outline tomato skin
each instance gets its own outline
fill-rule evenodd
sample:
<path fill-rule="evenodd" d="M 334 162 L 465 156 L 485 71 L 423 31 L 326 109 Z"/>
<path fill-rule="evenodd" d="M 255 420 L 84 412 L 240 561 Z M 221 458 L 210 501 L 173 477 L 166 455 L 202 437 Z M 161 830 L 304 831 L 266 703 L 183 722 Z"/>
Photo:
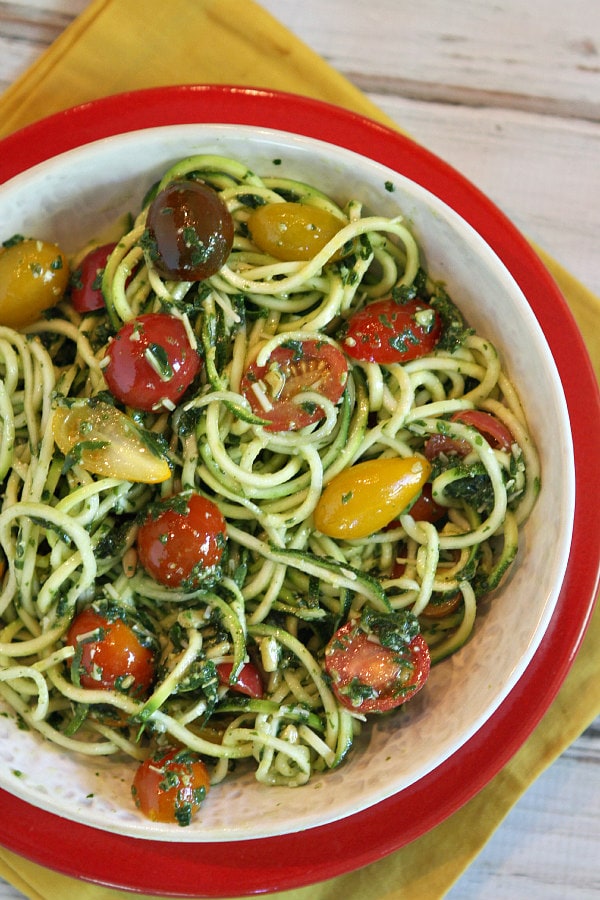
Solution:
<path fill-rule="evenodd" d="M 264 689 L 261 676 L 258 670 L 254 664 L 250 662 L 244 664 L 238 676 L 236 683 L 230 684 L 230 678 L 233 667 L 232 663 L 223 663 L 216 664 L 216 668 L 220 683 L 226 686 L 233 692 L 242 694 L 250 697 L 254 699 L 259 699 L 263 697 Z"/>
<path fill-rule="evenodd" d="M 226 261 L 233 244 L 234 227 L 231 215 L 218 193 L 203 182 L 179 180 L 168 184 L 153 200 L 147 214 L 149 253 L 156 269 L 164 278 L 187 281 L 200 281 L 216 273 Z"/>
<path fill-rule="evenodd" d="M 67 259 L 57 245 L 40 240 L 26 239 L 6 247 L 0 255 L 0 325 L 7 326 L 18 330 L 36 321 L 44 311 L 58 304 L 62 298 L 68 285 L 70 274 Z"/>
<path fill-rule="evenodd" d="M 86 255 L 77 268 L 71 275 L 71 302 L 76 311 L 83 314 L 105 308 L 105 303 L 101 288 L 102 273 L 106 265 L 107 260 L 116 245 L 115 243 L 109 243 L 94 248 Z"/>
<path fill-rule="evenodd" d="M 442 321 L 437 311 L 423 301 L 413 300 L 403 304 L 390 298 L 384 298 L 370 303 L 352 315 L 347 323 L 347 332 L 343 342 L 344 351 L 352 358 L 359 361 L 389 364 L 409 361 L 426 355 L 434 350 L 441 336 L 442 330 Z"/>
<path fill-rule="evenodd" d="M 269 203 L 259 207 L 249 217 L 248 228 L 254 242 L 261 250 L 279 260 L 286 261 L 306 261 L 312 259 L 344 226 L 344 222 L 325 209 L 297 202 Z"/>
<path fill-rule="evenodd" d="M 265 430 L 273 432 L 297 430 L 320 421 L 324 414 L 322 408 L 317 405 L 311 410 L 293 401 L 299 392 L 314 391 L 335 404 L 340 400 L 346 386 L 348 371 L 347 363 L 343 353 L 334 345 L 324 341 L 302 340 L 301 348 L 282 345 L 275 348 L 264 366 L 259 366 L 255 361 L 250 364 L 242 376 L 240 387 L 241 392 L 249 402 L 254 413 L 268 421 Z M 264 397 L 267 408 L 261 403 L 257 391 Z"/>
<path fill-rule="evenodd" d="M 415 502 L 408 511 L 411 516 L 417 521 L 423 521 L 431 523 L 435 523 L 445 516 L 448 510 L 439 504 L 433 499 L 431 483 L 427 482 L 423 487 L 421 493 Z"/>
<path fill-rule="evenodd" d="M 383 712 L 395 708 L 413 697 L 423 686 L 429 674 L 431 662 L 427 644 L 419 634 L 413 638 L 402 655 L 382 645 L 360 629 L 356 622 L 349 621 L 336 632 L 325 649 L 325 670 L 330 677 L 333 692 L 342 705 L 358 713 Z M 369 687 L 371 696 L 356 694 L 356 686 Z"/>
<path fill-rule="evenodd" d="M 125 691 L 128 695 L 138 698 L 146 696 L 154 680 L 156 659 L 152 649 L 142 644 L 132 628 L 121 618 L 108 619 L 92 608 L 87 608 L 75 616 L 66 634 L 66 643 L 74 647 L 80 655 L 77 662 L 80 686 L 86 689 L 99 690 L 114 690 L 122 678 L 134 679 Z M 99 629 L 97 639 L 92 633 Z"/>
<path fill-rule="evenodd" d="M 496 416 L 481 410 L 462 410 L 452 414 L 451 421 L 456 421 L 474 427 L 483 435 L 493 448 L 509 451 L 514 439 L 510 431 Z"/>
<path fill-rule="evenodd" d="M 401 457 L 370 460 L 358 463 L 343 470 L 330 481 L 321 495 L 314 512 L 314 525 L 320 532 L 334 538 L 351 540 L 366 537 L 385 527 L 403 511 L 421 490 L 430 474 L 431 467 L 428 461 L 419 457 L 399 458 Z"/>
<path fill-rule="evenodd" d="M 141 763 L 136 772 L 132 786 L 132 793 L 136 807 L 150 820 L 165 823 L 176 823 L 182 826 L 189 825 L 192 817 L 198 810 L 210 789 L 210 779 L 206 766 L 199 756 L 189 751 L 175 748 L 165 751 L 159 751 Z"/>
<path fill-rule="evenodd" d="M 226 537 L 226 522 L 218 507 L 210 500 L 198 494 L 192 494 L 186 499 L 182 496 L 167 499 L 160 504 L 158 510 L 150 513 L 138 530 L 137 545 L 139 560 L 146 571 L 158 582 L 168 587 L 197 586 L 206 570 L 218 565 L 223 553 Z"/>
<path fill-rule="evenodd" d="M 161 313 L 148 313 L 124 324 L 107 348 L 106 356 L 109 361 L 103 372 L 109 389 L 115 398 L 124 404 L 146 412 L 160 410 L 164 400 L 176 405 L 200 370 L 201 364 L 199 355 L 192 347 L 182 321 L 174 316 Z"/>

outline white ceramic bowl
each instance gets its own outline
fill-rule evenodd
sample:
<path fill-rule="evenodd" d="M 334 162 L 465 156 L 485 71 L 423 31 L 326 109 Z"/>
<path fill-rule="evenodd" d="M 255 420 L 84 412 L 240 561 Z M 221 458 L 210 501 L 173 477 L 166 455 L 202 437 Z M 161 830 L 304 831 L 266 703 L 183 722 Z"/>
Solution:
<path fill-rule="evenodd" d="M 16 176 L 0 189 L 0 221 L 4 238 L 17 232 L 57 241 L 69 253 L 124 211 L 137 210 L 148 186 L 172 163 L 190 154 L 207 152 L 236 157 L 261 174 L 284 174 L 314 184 L 341 200 L 356 196 L 371 210 L 388 216 L 402 211 L 418 239 L 429 274 L 442 281 L 471 324 L 495 343 L 521 396 L 541 458 L 543 490 L 522 535 L 519 556 L 510 576 L 478 619 L 473 639 L 457 654 L 434 669 L 425 690 L 397 716 L 386 717 L 371 724 L 344 765 L 298 789 L 261 787 L 250 775 L 233 777 L 213 790 L 197 821 L 185 830 L 153 823 L 138 815 L 130 801 L 131 768 L 108 760 L 85 761 L 63 752 L 18 729 L 11 718 L 0 717 L 0 786 L 37 806 L 77 822 L 140 838 L 200 842 L 230 841 L 284 834 L 335 821 L 372 805 L 414 783 L 462 747 L 497 709 L 532 660 L 546 629 L 558 597 L 567 563 L 574 511 L 573 451 L 567 409 L 558 373 L 542 332 L 514 279 L 483 239 L 459 216 L 426 190 L 391 170 L 337 146 L 268 129 L 230 125 L 183 125 L 154 128 L 97 141 L 66 153 Z M 384 186 L 391 180 L 396 188 L 392 194 Z"/>

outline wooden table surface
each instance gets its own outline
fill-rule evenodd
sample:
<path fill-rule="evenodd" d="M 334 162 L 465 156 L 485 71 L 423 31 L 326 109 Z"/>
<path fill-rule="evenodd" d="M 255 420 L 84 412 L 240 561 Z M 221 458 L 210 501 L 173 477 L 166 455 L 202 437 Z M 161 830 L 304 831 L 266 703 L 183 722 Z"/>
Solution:
<path fill-rule="evenodd" d="M 600 296 L 600 3 L 596 0 L 427 0 L 262 0 L 262 5 L 363 91 L 416 139 L 457 168 L 497 203 L 524 233 L 535 240 Z M 600 895 L 600 722 L 595 722 L 531 787 L 501 825 L 475 862 L 447 895 L 453 900 L 587 900 Z M 0 0 L 0 92 L 13 82 L 88 4 L 88 0 Z M 24 896 L 0 879 L 0 900 L 13 900 Z"/>

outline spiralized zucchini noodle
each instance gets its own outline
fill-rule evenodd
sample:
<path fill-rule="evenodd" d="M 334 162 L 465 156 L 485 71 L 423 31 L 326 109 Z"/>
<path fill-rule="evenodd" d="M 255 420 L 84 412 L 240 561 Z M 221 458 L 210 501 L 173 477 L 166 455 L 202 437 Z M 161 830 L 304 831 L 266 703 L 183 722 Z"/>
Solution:
<path fill-rule="evenodd" d="M 78 754 L 128 756 L 139 762 L 160 745 L 188 748 L 206 761 L 213 784 L 225 779 L 236 760 L 249 760 L 260 783 L 296 786 L 343 761 L 365 719 L 362 702 L 370 687 L 358 672 L 344 702 L 325 663 L 325 649 L 348 623 L 380 618 L 421 633 L 435 665 L 459 649 L 473 632 L 480 603 L 498 586 L 517 554 L 519 530 L 532 508 L 541 484 L 538 459 L 519 398 L 489 337 L 474 333 L 444 289 L 423 272 L 418 245 L 399 212 L 394 219 L 367 212 L 352 198 L 342 206 L 316 188 L 282 177 L 261 177 L 236 160 L 206 155 L 180 161 L 156 184 L 110 254 L 103 274 L 104 307 L 81 315 L 73 308 L 68 290 L 60 302 L 21 330 L 0 325 L 0 391 L 2 504 L 0 530 L 4 572 L 0 606 L 0 695 L 21 721 L 50 741 Z M 105 379 L 107 355 L 120 328 L 151 312 L 177 317 L 202 364 L 182 399 L 142 411 L 112 398 Z M 202 181 L 220 196 L 234 222 L 233 248 L 217 272 L 199 281 L 164 276 L 148 239 L 148 207 L 160 191 L 179 181 Z M 429 462 L 427 481 L 438 517 L 416 516 L 418 494 L 365 536 L 333 536 L 316 527 L 315 516 L 328 485 L 360 462 L 415 459 Z M 137 537 L 142 521 L 160 500 L 194 494 L 214 502 L 226 522 L 226 543 L 220 562 L 176 586 L 159 582 L 139 561 Z M 142 697 L 130 692 L 126 678 L 111 688 L 83 686 L 78 675 L 78 649 L 66 637 L 78 612 L 91 606 L 108 616 L 122 615 L 157 663 L 153 683 Z M 94 402 L 115 406 L 132 422 L 133 440 L 168 465 L 168 477 L 155 483 L 124 477 L 117 464 L 101 473 L 85 466 L 86 442 L 66 453 L 57 444 L 55 411 L 93 407 Z M 417 300 L 434 310 L 442 331 L 432 350 L 404 361 L 381 362 L 354 358 L 348 325 L 359 311 L 390 296 L 399 307 Z M 268 428 L 277 388 L 255 379 L 254 404 L 243 382 L 250 364 L 283 378 L 271 361 L 287 347 L 302 361 L 303 346 L 330 347 L 346 359 L 340 398 L 329 399 L 316 382 L 300 387 L 292 403 L 318 417 L 308 425 L 278 430 Z M 324 211 L 339 223 L 330 238 L 309 258 L 283 259 L 257 245 L 248 224 L 254 210 L 283 203 Z M 236 680 L 249 662 L 260 675 L 263 692 L 236 690 Z M 483 414 L 511 439 L 503 444 L 465 413 Z M 363 519 L 377 506 L 376 497 L 367 497 Z M 229 681 L 216 674 L 223 663 L 232 666 Z M 70 264 L 75 270 L 90 248 L 88 244 Z M 94 450 L 111 455 L 107 442 L 99 440 Z M 376 628 L 369 640 L 385 643 Z"/>

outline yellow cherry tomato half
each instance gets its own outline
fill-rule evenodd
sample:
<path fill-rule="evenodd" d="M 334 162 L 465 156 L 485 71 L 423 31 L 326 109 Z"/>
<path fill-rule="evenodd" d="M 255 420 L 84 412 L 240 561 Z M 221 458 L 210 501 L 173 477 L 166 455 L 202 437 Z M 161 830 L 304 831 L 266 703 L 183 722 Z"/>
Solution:
<path fill-rule="evenodd" d="M 251 215 L 248 221 L 248 228 L 253 241 L 264 252 L 281 261 L 304 261 L 312 259 L 341 229 L 345 223 L 330 212 L 322 208 L 295 202 L 270 203 L 257 208 Z"/>
<path fill-rule="evenodd" d="M 314 522 L 319 532 L 334 538 L 351 540 L 365 537 L 378 531 L 387 525 L 407 507 L 418 495 L 430 475 L 431 465 L 427 460 L 419 457 L 407 457 L 365 461 L 343 470 L 327 485 L 315 509 Z"/>
<path fill-rule="evenodd" d="M 148 483 L 158 483 L 166 481 L 170 476 L 170 468 L 166 459 L 159 454 L 153 442 L 153 437 L 122 412 L 109 404 L 101 401 L 90 401 L 76 404 L 70 407 L 58 407 L 53 414 L 52 425 L 54 440 L 63 454 L 68 455 L 85 469 L 93 474 L 121 479 L 125 481 Z"/>
<path fill-rule="evenodd" d="M 0 324 L 16 329 L 22 328 L 36 321 L 45 310 L 55 305 L 61 300 L 69 281 L 70 274 L 67 260 L 57 245 L 40 240 L 26 239 L 7 247 L 0 255 Z"/>

